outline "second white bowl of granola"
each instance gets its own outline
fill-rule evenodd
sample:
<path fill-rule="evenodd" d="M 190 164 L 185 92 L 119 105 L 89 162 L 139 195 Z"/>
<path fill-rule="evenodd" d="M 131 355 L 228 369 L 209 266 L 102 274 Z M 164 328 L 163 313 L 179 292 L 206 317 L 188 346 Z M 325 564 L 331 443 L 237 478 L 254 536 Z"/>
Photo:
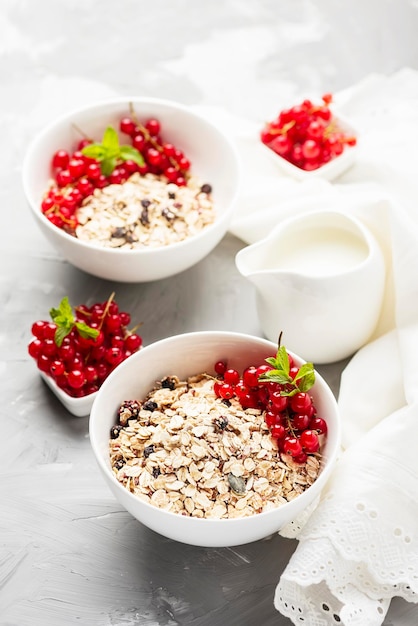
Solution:
<path fill-rule="evenodd" d="M 33 216 L 44 235 L 66 260 L 78 268 L 101 278 L 123 282 L 145 282 L 169 277 L 191 267 L 205 257 L 218 243 L 227 231 L 239 185 L 239 165 L 236 149 L 229 139 L 212 123 L 186 106 L 175 102 L 154 98 L 127 98 L 103 101 L 71 112 L 50 124 L 34 139 L 27 152 L 23 166 L 23 187 Z M 88 143 L 93 144 L 93 153 L 83 154 Z M 145 165 L 138 161 L 138 151 L 145 160 Z"/>
<path fill-rule="evenodd" d="M 92 448 L 105 481 L 120 504 L 142 523 L 163 536 L 192 545 L 215 547 L 238 545 L 262 539 L 278 531 L 295 519 L 315 501 L 332 472 L 340 447 L 340 422 L 336 400 L 325 380 L 316 372 L 313 387 L 299 398 L 312 402 L 313 409 L 299 409 L 310 415 L 294 421 L 293 409 L 281 411 L 276 423 L 282 423 L 291 442 L 283 448 L 280 427 L 273 433 L 266 394 L 276 383 L 259 385 L 258 396 L 252 387 L 248 396 L 242 381 L 243 371 L 250 366 L 266 366 L 265 358 L 276 356 L 277 346 L 267 340 L 238 333 L 207 331 L 174 336 L 149 345 L 123 363 L 110 375 L 97 394 L 90 416 L 90 437 Z M 289 454 L 288 446 L 296 446 L 295 439 L 307 444 L 308 450 L 294 457 Z M 293 364 L 291 375 L 303 365 L 303 361 L 286 349 Z M 233 372 L 220 377 L 217 372 L 224 362 Z M 320 442 L 320 448 L 311 445 L 315 432 Z M 305 438 L 300 437 L 302 430 L 311 430 Z M 230 391 L 227 386 L 220 389 L 231 376 Z M 242 380 L 237 382 L 235 371 Z"/>

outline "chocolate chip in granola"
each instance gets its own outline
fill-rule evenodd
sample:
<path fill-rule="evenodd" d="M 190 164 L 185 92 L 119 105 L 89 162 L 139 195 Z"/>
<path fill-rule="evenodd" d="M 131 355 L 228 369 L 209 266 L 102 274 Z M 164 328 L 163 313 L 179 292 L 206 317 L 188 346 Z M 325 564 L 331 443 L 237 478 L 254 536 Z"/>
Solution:
<path fill-rule="evenodd" d="M 200 190 L 202 193 L 209 194 L 212 192 L 212 187 L 211 185 L 206 183 L 201 186 Z"/>
<path fill-rule="evenodd" d="M 141 200 L 141 204 L 144 208 L 148 208 L 150 206 L 151 202 L 149 199 L 145 198 Z"/>
<path fill-rule="evenodd" d="M 148 225 L 150 222 L 149 218 L 148 209 L 147 207 L 144 207 L 141 213 L 140 220 L 141 224 L 144 226 Z"/>
<path fill-rule="evenodd" d="M 125 238 L 126 242 L 129 243 L 133 243 L 137 241 L 138 241 L 138 239 L 133 233 L 129 231 L 126 235 Z"/>
<path fill-rule="evenodd" d="M 176 217 L 176 216 L 171 210 L 166 207 L 162 209 L 161 214 L 166 220 L 170 222 L 174 220 Z"/>
<path fill-rule="evenodd" d="M 119 459 L 118 459 L 114 462 L 113 467 L 118 470 L 125 466 L 125 461 L 121 458 Z"/>
<path fill-rule="evenodd" d="M 114 238 L 118 239 L 120 238 L 124 238 L 126 234 L 126 229 L 122 227 L 116 227 L 111 233 L 111 237 Z"/>
<path fill-rule="evenodd" d="M 143 404 L 142 408 L 145 410 L 153 412 L 154 411 L 158 408 L 158 404 L 150 399 Z"/>
<path fill-rule="evenodd" d="M 214 417 L 213 421 L 215 429 L 217 432 L 225 430 L 228 424 L 228 418 L 225 416 L 220 416 Z"/>
<path fill-rule="evenodd" d="M 147 458 L 156 451 L 153 444 L 149 444 L 151 445 L 146 446 L 143 451 L 145 459 L 146 458 Z"/>
<path fill-rule="evenodd" d="M 175 192 L 171 191 L 169 191 L 168 194 L 168 198 L 171 199 L 175 199 L 176 195 Z"/>

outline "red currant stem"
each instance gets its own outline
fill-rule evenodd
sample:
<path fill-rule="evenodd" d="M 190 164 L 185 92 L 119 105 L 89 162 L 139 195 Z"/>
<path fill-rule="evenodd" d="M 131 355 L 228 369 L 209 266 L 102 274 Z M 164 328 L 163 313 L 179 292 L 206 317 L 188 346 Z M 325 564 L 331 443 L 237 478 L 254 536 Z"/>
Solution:
<path fill-rule="evenodd" d="M 107 301 L 99 324 L 98 326 L 98 330 L 101 330 L 105 319 L 109 311 L 110 306 L 115 296 L 115 292 L 112 292 Z"/>
<path fill-rule="evenodd" d="M 287 413 L 286 418 L 288 427 L 293 437 L 295 437 L 296 436 L 289 416 L 289 412 L 287 410 Z"/>
<path fill-rule="evenodd" d="M 92 142 L 93 140 L 81 129 L 74 123 L 72 123 L 73 128 L 85 139 L 86 139 Z"/>
<path fill-rule="evenodd" d="M 164 154 L 164 151 L 162 147 L 150 134 L 146 127 L 140 123 L 138 119 L 132 102 L 130 102 L 129 105 L 130 114 L 132 119 L 136 125 L 143 134 L 145 138 L 160 154 Z M 181 172 L 186 179 L 189 178 L 189 173 L 185 171 L 180 168 L 176 160 L 172 157 L 168 155 L 168 159 L 170 163 L 177 171 Z"/>
<path fill-rule="evenodd" d="M 141 322 L 137 324 L 132 328 L 130 329 L 126 329 L 126 336 L 134 334 L 143 324 L 143 322 Z"/>
<path fill-rule="evenodd" d="M 286 124 L 281 128 L 271 128 L 269 125 L 268 130 L 269 134 L 274 135 L 282 135 L 287 134 L 287 133 L 296 123 L 295 121 L 291 121 Z"/>

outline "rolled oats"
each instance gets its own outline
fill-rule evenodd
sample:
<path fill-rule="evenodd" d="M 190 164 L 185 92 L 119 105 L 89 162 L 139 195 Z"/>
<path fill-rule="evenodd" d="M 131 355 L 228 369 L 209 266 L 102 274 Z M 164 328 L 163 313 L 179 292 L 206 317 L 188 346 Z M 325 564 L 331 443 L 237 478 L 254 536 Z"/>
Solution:
<path fill-rule="evenodd" d="M 270 510 L 294 499 L 316 480 L 320 469 L 320 454 L 309 455 L 306 464 L 297 464 L 289 457 L 279 453 L 276 441 L 270 435 L 261 411 L 256 409 L 244 410 L 236 399 L 225 402 L 216 396 L 213 390 L 214 379 L 206 374 L 200 374 L 184 381 L 172 376 L 158 383 L 143 402 L 128 400 L 123 402 L 118 412 L 119 424 L 111 429 L 110 458 L 113 471 L 118 481 L 141 499 L 162 509 L 188 516 L 220 519 L 244 517 Z"/>
<path fill-rule="evenodd" d="M 141 175 L 135 173 L 123 184 L 112 184 L 101 189 L 95 189 L 93 194 L 85 199 L 82 205 L 77 209 L 76 216 L 79 223 L 75 232 L 76 237 L 94 245 L 125 250 L 165 246 L 182 241 L 196 234 L 215 221 L 215 212 L 210 185 L 204 185 L 196 178 L 190 178 L 186 186 L 178 186 L 173 183 L 167 183 L 164 177 L 151 174 Z"/>

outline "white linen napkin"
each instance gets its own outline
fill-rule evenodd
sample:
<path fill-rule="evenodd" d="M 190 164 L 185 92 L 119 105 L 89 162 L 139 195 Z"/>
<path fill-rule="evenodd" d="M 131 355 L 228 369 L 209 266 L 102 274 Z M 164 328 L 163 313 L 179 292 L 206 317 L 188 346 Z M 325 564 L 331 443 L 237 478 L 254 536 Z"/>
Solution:
<path fill-rule="evenodd" d="M 371 75 L 359 84 L 336 95 L 335 100 L 339 111 L 348 117 L 359 133 L 358 155 L 355 165 L 333 184 L 319 179 L 297 182 L 283 176 L 269 158 L 258 141 L 260 124 L 226 119 L 228 130 L 234 133 L 244 169 L 242 189 L 230 231 L 249 244 L 263 238 L 277 222 L 291 215 L 319 208 L 338 207 L 364 221 L 378 239 L 386 258 L 388 279 L 381 319 L 371 341 L 352 358 L 343 372 L 338 400 L 343 422 L 343 451 L 334 473 L 314 510 L 282 531 L 282 535 L 298 537 L 299 543 L 278 584 L 274 600 L 276 608 L 298 625 L 323 626 L 334 624 L 379 626 L 385 618 L 391 598 L 398 595 L 411 602 L 418 602 L 418 212 L 418 73 L 407 68 L 391 76 Z"/>

